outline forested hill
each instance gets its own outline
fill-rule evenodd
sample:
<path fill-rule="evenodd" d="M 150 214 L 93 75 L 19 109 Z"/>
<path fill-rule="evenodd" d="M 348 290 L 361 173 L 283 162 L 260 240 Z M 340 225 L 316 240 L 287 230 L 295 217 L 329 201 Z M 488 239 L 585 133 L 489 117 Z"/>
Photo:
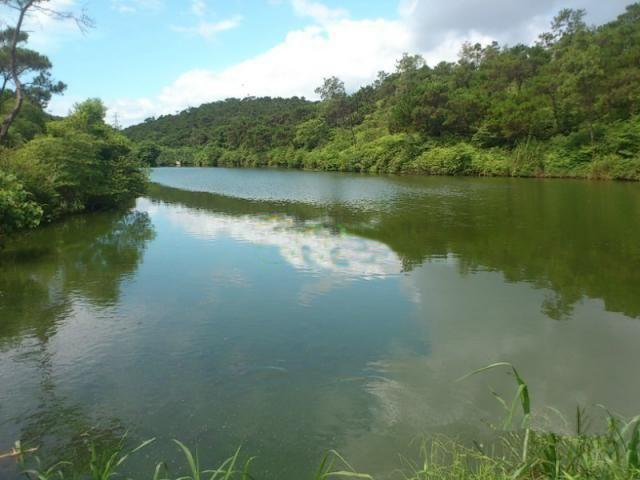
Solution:
<path fill-rule="evenodd" d="M 191 108 L 176 115 L 163 116 L 126 129 L 125 134 L 140 144 L 140 150 L 149 164 L 172 165 L 179 160 L 183 165 L 274 166 L 350 171 L 488 175 L 563 176 L 640 179 L 640 2 L 628 6 L 615 21 L 599 26 L 586 25 L 583 10 L 562 10 L 534 45 L 462 44 L 458 62 L 428 66 L 420 56 L 404 54 L 393 73 L 380 72 L 376 81 L 351 94 L 345 93 L 344 84 L 336 77 L 327 78 L 317 90 L 322 102 L 311 102 L 302 99 L 260 98 L 231 99 Z"/>
<path fill-rule="evenodd" d="M 197 146 L 209 143 L 235 148 L 246 146 L 250 148 L 260 148 L 262 144 L 284 143 L 291 141 L 291 132 L 295 131 L 296 126 L 315 115 L 317 111 L 317 104 L 295 97 L 287 99 L 266 97 L 262 98 L 247 97 L 243 99 L 228 99 L 224 101 L 204 104 L 196 108 L 190 108 L 175 115 L 162 116 L 155 119 L 148 119 L 143 123 L 126 129 L 125 134 L 135 141 L 149 140 L 168 147 Z"/>

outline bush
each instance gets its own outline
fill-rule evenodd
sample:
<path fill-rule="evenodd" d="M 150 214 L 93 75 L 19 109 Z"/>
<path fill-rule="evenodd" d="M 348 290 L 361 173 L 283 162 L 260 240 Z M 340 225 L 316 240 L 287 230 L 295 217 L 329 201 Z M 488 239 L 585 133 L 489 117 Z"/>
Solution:
<path fill-rule="evenodd" d="M 472 157 L 470 170 L 474 175 L 485 176 L 509 176 L 511 173 L 510 167 L 511 159 L 508 151 L 498 148 L 477 150 Z"/>
<path fill-rule="evenodd" d="M 543 144 L 535 140 L 526 140 L 528 141 L 518 143 L 511 153 L 509 172 L 511 176 L 542 176 L 545 168 L 544 164 L 545 150 Z"/>
<path fill-rule="evenodd" d="M 608 154 L 595 159 L 590 166 L 590 177 L 600 179 L 617 179 L 640 180 L 640 157 L 632 158 L 625 158 L 612 154 Z"/>
<path fill-rule="evenodd" d="M 615 154 L 623 158 L 631 158 L 640 156 L 640 117 L 636 116 L 628 121 L 618 121 L 611 124 L 607 128 L 602 140 L 598 146 L 598 150 L 603 153 Z"/>
<path fill-rule="evenodd" d="M 42 215 L 42 210 L 40 206 L 31 199 L 29 194 L 15 176 L 2 171 L 0 171 L 0 247 L 5 236 L 17 230 L 31 228 L 35 228 L 40 222 Z"/>
<path fill-rule="evenodd" d="M 142 165 L 153 167 L 157 166 L 158 157 L 159 157 L 162 151 L 159 146 L 152 142 L 148 141 L 144 141 L 134 147 L 133 154 L 134 156 L 139 162 Z"/>
<path fill-rule="evenodd" d="M 72 114 L 62 120 L 51 122 L 47 125 L 47 134 L 36 138 L 17 150 L 11 151 L 3 161 L 4 167 L 15 175 L 42 211 L 43 221 L 50 221 L 63 215 L 86 210 L 98 210 L 118 207 L 136 198 L 144 192 L 147 179 L 146 169 L 141 165 L 139 155 L 133 152 L 129 140 L 104 122 L 106 109 L 99 100 L 89 100 L 76 106 Z"/>
<path fill-rule="evenodd" d="M 394 134 L 390 135 L 385 135 L 373 141 L 360 145 L 354 147 L 358 152 L 357 156 L 358 160 L 355 166 L 355 170 L 366 172 L 398 172 L 402 170 L 403 166 L 412 160 L 416 153 L 411 136 L 404 134 Z"/>
<path fill-rule="evenodd" d="M 242 153 L 236 150 L 225 150 L 219 159 L 218 166 L 232 167 L 247 166 L 243 164 L 243 157 Z"/>
<path fill-rule="evenodd" d="M 426 150 L 410 163 L 408 167 L 410 171 L 435 175 L 458 175 L 473 174 L 472 165 L 472 160 L 476 152 L 474 148 L 468 144 L 464 143 L 460 143 L 452 146 L 435 146 Z"/>

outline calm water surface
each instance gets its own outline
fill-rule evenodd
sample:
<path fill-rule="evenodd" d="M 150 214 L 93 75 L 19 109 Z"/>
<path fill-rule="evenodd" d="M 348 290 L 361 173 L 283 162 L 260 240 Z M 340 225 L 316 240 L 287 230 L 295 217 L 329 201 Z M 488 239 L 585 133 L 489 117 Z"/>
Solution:
<path fill-rule="evenodd" d="M 490 362 L 505 360 L 516 364 L 530 383 L 537 413 L 552 406 L 570 415 L 576 405 L 604 404 L 623 415 L 640 414 L 640 184 L 576 181 L 394 177 L 260 170 L 206 169 L 155 169 L 151 175 L 155 183 L 132 211 L 76 217 L 15 239 L 0 258 L 0 451 L 8 450 L 16 439 L 41 447 L 42 457 L 74 457 L 89 435 L 109 444 L 128 429 L 132 442 L 156 436 L 157 442 L 129 463 L 129 474 L 149 476 L 156 461 L 166 458 L 172 466 L 180 456 L 170 439 L 177 438 L 198 449 L 212 464 L 232 454 L 237 446 L 258 457 L 253 470 L 265 478 L 291 479 L 308 478 L 326 449 L 336 448 L 358 468 L 385 478 L 398 466 L 397 453 L 412 454 L 411 441 L 423 434 L 446 433 L 466 440 L 482 435 L 484 420 L 497 420 L 501 412 L 489 389 L 512 393 L 513 378 L 498 372 L 456 383 L 458 377 Z M 13 461 L 0 460 L 0 479 L 16 477 Z"/>

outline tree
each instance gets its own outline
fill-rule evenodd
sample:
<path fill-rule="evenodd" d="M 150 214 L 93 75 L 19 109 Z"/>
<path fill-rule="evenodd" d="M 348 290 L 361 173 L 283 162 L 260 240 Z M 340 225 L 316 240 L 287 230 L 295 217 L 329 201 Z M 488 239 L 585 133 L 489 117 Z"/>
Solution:
<path fill-rule="evenodd" d="M 583 9 L 574 9 L 564 8 L 554 18 L 551 24 L 551 32 L 546 32 L 540 35 L 540 44 L 548 48 L 552 47 L 557 43 L 563 39 L 568 40 L 574 35 L 586 29 L 584 18 L 587 12 Z"/>
<path fill-rule="evenodd" d="M 333 75 L 332 77 L 324 78 L 323 85 L 315 89 L 315 93 L 319 95 L 322 99 L 324 116 L 328 124 L 333 127 L 338 127 L 349 128 L 351 135 L 353 145 L 356 141 L 354 127 L 358 120 L 358 112 L 360 104 L 360 97 L 362 93 L 355 95 L 347 95 L 343 81 Z"/>
<path fill-rule="evenodd" d="M 441 62 L 430 68 L 419 55 L 403 54 L 392 73 L 380 72 L 372 83 L 352 93 L 346 91 L 344 83 L 335 76 L 325 78 L 316 91 L 322 102 L 287 99 L 230 99 L 187 110 L 175 116 L 163 116 L 126 129 L 125 134 L 135 141 L 148 140 L 164 147 L 197 147 L 213 145 L 226 150 L 221 156 L 235 159 L 250 158 L 249 154 L 260 153 L 259 158 L 280 158 L 285 150 L 290 157 L 304 158 L 304 163 L 314 168 L 367 170 L 374 167 L 365 157 L 369 142 L 384 146 L 383 138 L 412 139 L 426 150 L 445 145 L 443 153 L 456 143 L 473 143 L 473 172 L 481 174 L 503 174 L 586 175 L 640 179 L 639 137 L 640 122 L 640 6 L 639 2 L 629 6 L 617 20 L 595 27 L 586 26 L 583 10 L 562 10 L 535 44 L 503 46 L 496 42 L 463 44 L 457 62 Z M 380 149 L 393 153 L 375 165 L 375 170 L 386 169 L 396 171 L 413 169 L 407 162 L 411 155 L 395 154 L 396 150 L 385 146 Z M 279 161 L 280 164 L 300 165 L 301 161 Z M 359 142 L 358 148 L 350 148 L 349 139 Z M 249 164 L 248 160 L 234 160 L 234 165 Z M 404 146 L 397 151 L 412 151 Z"/>
<path fill-rule="evenodd" d="M 308 150 L 312 150 L 326 142 L 330 139 L 330 131 L 328 125 L 323 117 L 311 118 L 305 122 L 299 124 L 296 129 L 293 143 L 298 148 L 303 148 Z"/>
<path fill-rule="evenodd" d="M 39 12 L 60 20 L 73 19 L 81 30 L 92 26 L 92 20 L 83 13 L 77 14 L 73 12 L 56 10 L 48 7 L 50 0 L 0 0 L 0 4 L 17 11 L 17 19 L 14 27 L 3 32 L 11 39 L 6 42 L 6 47 L 8 55 L 8 70 L 15 89 L 15 99 L 13 107 L 0 124 L 0 144 L 5 141 L 10 127 L 20 111 L 25 97 L 25 91 L 20 79 L 21 71 L 21 54 L 18 45 L 22 39 L 26 40 L 22 30 L 24 22 L 30 12 Z M 64 88 L 60 85 L 51 84 L 49 77 L 45 76 L 39 76 L 36 86 L 36 92 L 42 93 L 45 87 L 56 89 Z M 31 61 L 42 66 L 43 58 L 32 57 Z"/>
<path fill-rule="evenodd" d="M 425 66 L 426 63 L 423 57 L 419 55 L 410 55 L 406 52 L 402 55 L 401 59 L 396 62 L 396 73 L 403 74 L 413 72 Z"/>
<path fill-rule="evenodd" d="M 47 105 L 53 94 L 63 93 L 67 86 L 62 82 L 56 82 L 51 79 L 51 75 L 49 71 L 52 67 L 50 60 L 45 56 L 35 51 L 18 46 L 16 50 L 16 71 L 26 95 L 35 103 L 44 109 Z M 0 32 L 0 76 L 1 80 L 0 91 L 0 105 L 3 103 L 6 87 L 12 80 L 10 45 L 14 34 L 13 28 L 8 28 Z M 19 44 L 27 43 L 28 33 L 21 32 L 19 39 Z M 22 78 L 31 74 L 30 80 L 27 84 Z"/>
<path fill-rule="evenodd" d="M 141 165 L 153 167 L 157 166 L 157 160 L 161 153 L 161 148 L 154 143 L 149 141 L 144 141 L 138 144 L 134 152 L 135 156 L 139 161 Z"/>
<path fill-rule="evenodd" d="M 319 95 L 322 101 L 330 101 L 337 98 L 346 96 L 345 86 L 343 81 L 333 75 L 332 77 L 326 78 L 323 79 L 323 84 L 315 89 L 314 92 Z"/>
<path fill-rule="evenodd" d="M 9 27 L 0 32 L 0 75 L 2 78 L 2 85 L 0 88 L 0 102 L 2 101 L 6 87 L 11 79 L 12 75 L 10 64 L 10 45 L 13 39 L 15 33 L 13 28 Z M 26 42 L 28 38 L 28 34 L 22 31 L 18 36 L 17 42 L 22 43 Z"/>
<path fill-rule="evenodd" d="M 9 170 L 15 173 L 28 191 L 33 194 L 34 200 L 43 207 L 45 222 L 67 214 L 87 210 L 109 209 L 125 204 L 143 193 L 146 183 L 146 171 L 133 151 L 130 141 L 119 132 L 104 122 L 106 109 L 99 99 L 91 99 L 75 106 L 71 114 L 63 119 L 50 122 L 47 126 L 47 135 L 39 136 L 13 152 L 10 158 Z"/>

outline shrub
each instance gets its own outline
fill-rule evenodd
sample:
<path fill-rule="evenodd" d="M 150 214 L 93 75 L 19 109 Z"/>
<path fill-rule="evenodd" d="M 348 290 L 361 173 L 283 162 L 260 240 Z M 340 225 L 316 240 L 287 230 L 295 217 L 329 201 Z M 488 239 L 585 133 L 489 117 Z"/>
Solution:
<path fill-rule="evenodd" d="M 159 157 L 162 151 L 159 146 L 152 142 L 148 141 L 144 141 L 137 145 L 135 147 L 133 151 L 134 156 L 139 162 L 142 165 L 153 167 L 157 166 L 158 157 Z"/>
<path fill-rule="evenodd" d="M 618 121 L 611 124 L 607 128 L 602 140 L 598 146 L 599 151 L 606 153 L 615 154 L 623 158 L 631 158 L 640 156 L 640 116 L 636 116 L 628 121 Z"/>
<path fill-rule="evenodd" d="M 2 171 L 0 171 L 0 247 L 4 238 L 3 237 L 17 230 L 37 227 L 40 222 L 42 215 L 42 210 L 40 206 L 31 199 L 29 194 L 15 176 Z"/>
<path fill-rule="evenodd" d="M 626 158 L 613 154 L 608 154 L 597 158 L 590 164 L 590 178 L 607 179 L 617 179 L 640 180 L 640 157 L 632 158 Z"/>
<path fill-rule="evenodd" d="M 408 167 L 410 171 L 435 175 L 457 175 L 472 174 L 472 160 L 476 152 L 474 148 L 468 144 L 464 143 L 460 143 L 452 146 L 435 146 L 426 150 L 410 163 Z"/>
<path fill-rule="evenodd" d="M 380 172 L 396 172 L 401 171 L 404 165 L 412 160 L 415 154 L 412 138 L 408 134 L 396 134 L 386 135 L 367 143 L 356 146 L 359 160 L 355 165 L 355 169 L 359 171 Z"/>
<path fill-rule="evenodd" d="M 87 210 L 113 208 L 125 204 L 143 193 L 146 185 L 147 173 L 139 158 L 132 150 L 129 140 L 104 122 L 106 109 L 99 100 L 89 100 L 76 106 L 72 114 L 62 120 L 51 122 L 47 125 L 47 134 L 36 138 L 22 147 L 9 153 L 3 163 L 6 169 L 14 174 L 41 209 L 44 221 L 49 221 L 66 214 Z"/>
<path fill-rule="evenodd" d="M 544 163 L 545 149 L 542 143 L 535 140 L 526 140 L 528 141 L 518 143 L 511 153 L 509 173 L 513 176 L 541 176 L 544 172 Z"/>

